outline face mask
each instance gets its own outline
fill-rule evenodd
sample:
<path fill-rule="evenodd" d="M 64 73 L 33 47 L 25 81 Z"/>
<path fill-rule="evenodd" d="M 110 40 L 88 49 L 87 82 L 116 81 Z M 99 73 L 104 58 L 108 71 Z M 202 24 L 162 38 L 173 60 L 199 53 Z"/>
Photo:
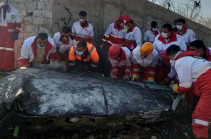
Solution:
<path fill-rule="evenodd" d="M 162 36 L 164 39 L 168 38 L 168 37 L 167 33 L 162 32 Z"/>
<path fill-rule="evenodd" d="M 182 25 L 178 25 L 176 26 L 178 30 L 182 30 Z"/>
<path fill-rule="evenodd" d="M 45 46 L 42 46 L 38 44 L 37 43 L 37 47 L 40 48 L 45 48 Z"/>
<path fill-rule="evenodd" d="M 170 64 L 174 63 L 173 62 L 173 60 L 170 60 Z"/>
<path fill-rule="evenodd" d="M 84 23 L 85 21 L 85 19 L 79 19 L 80 23 Z"/>
<path fill-rule="evenodd" d="M 82 56 L 83 54 L 83 52 L 80 52 L 76 51 L 76 55 Z"/>
<path fill-rule="evenodd" d="M 158 29 L 159 28 L 152 28 L 152 31 L 156 32 Z"/>

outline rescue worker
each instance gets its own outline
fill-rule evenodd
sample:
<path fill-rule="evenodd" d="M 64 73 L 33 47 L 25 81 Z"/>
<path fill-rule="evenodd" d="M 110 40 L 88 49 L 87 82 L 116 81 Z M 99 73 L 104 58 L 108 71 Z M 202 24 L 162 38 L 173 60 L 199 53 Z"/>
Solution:
<path fill-rule="evenodd" d="M 201 40 L 196 40 L 190 43 L 190 51 L 193 51 L 199 54 L 200 56 L 201 57 L 207 60 L 207 61 L 211 61 L 211 48 L 206 47 L 203 41 Z M 194 110 L 200 98 L 199 96 L 194 96 L 194 93 L 192 96 L 192 111 Z M 191 92 L 191 91 L 194 92 L 194 90 L 192 86 L 192 90 L 188 91 Z"/>
<path fill-rule="evenodd" d="M 198 103 L 195 109 L 192 114 L 192 128 L 196 138 L 206 138 L 208 139 L 208 129 L 211 122 L 211 70 L 211 66 L 210 62 L 202 58 L 197 57 L 198 55 L 197 53 L 189 51 L 185 52 L 182 52 L 179 46 L 173 45 L 166 50 L 167 57 L 168 56 L 172 61 L 173 59 L 172 65 L 174 66 L 179 79 L 179 86 L 178 84 L 174 84 L 170 87 L 172 88 L 174 92 L 178 93 L 179 92 L 184 92 L 190 89 L 193 84 L 193 86 L 195 95 L 200 96 L 199 102 Z"/>
<path fill-rule="evenodd" d="M 195 34 L 193 30 L 188 28 L 186 25 L 186 21 L 182 18 L 178 19 L 177 18 L 177 22 L 176 26 L 178 30 L 177 34 L 183 36 L 184 39 L 187 46 L 187 50 L 189 50 L 189 45 L 192 41 L 196 40 L 195 38 Z"/>
<path fill-rule="evenodd" d="M 141 32 L 141 31 L 133 21 L 133 19 L 129 17 L 127 17 L 126 20 L 126 30 L 125 41 L 123 45 L 124 46 L 128 48 L 128 49 L 132 51 L 135 47 L 136 49 L 136 46 L 141 46 L 142 44 L 141 37 L 142 39 Z"/>
<path fill-rule="evenodd" d="M 141 71 L 143 75 L 143 79 L 148 83 L 152 84 L 156 84 L 155 79 L 155 73 L 156 67 L 158 63 L 158 53 L 154 48 L 152 43 L 150 42 L 145 42 L 142 46 L 138 46 L 133 50 L 132 55 L 133 66 L 132 67 L 132 80 L 135 81 L 139 80 L 140 78 L 140 71 Z"/>
<path fill-rule="evenodd" d="M 54 40 L 57 51 L 55 56 L 55 60 L 61 61 L 65 61 L 66 63 L 66 68 L 68 72 L 69 70 L 69 54 L 70 48 L 76 44 L 76 40 L 74 38 L 71 33 L 71 28 L 70 28 L 66 26 L 65 25 L 62 29 L 62 32 L 58 32 L 54 34 L 53 40 Z"/>
<path fill-rule="evenodd" d="M 10 5 L 8 1 L 9 0 L 0 0 L 0 70 L 9 71 L 11 71 L 15 69 L 14 64 L 15 63 L 14 58 L 14 41 L 18 39 L 18 35 L 21 27 L 21 23 L 20 16 L 17 9 Z"/>
<path fill-rule="evenodd" d="M 101 48 L 103 47 L 105 42 L 107 41 L 108 43 L 108 49 L 109 49 L 111 45 L 119 45 L 121 46 L 124 42 L 124 37 L 126 33 L 126 28 L 124 24 L 126 23 L 126 16 L 124 15 L 120 15 L 118 21 L 117 21 L 114 23 L 110 24 L 105 33 L 103 37 L 102 42 L 100 46 Z"/>
<path fill-rule="evenodd" d="M 83 41 L 85 40 L 80 40 L 78 41 L 77 41 L 76 45 L 70 48 L 69 57 L 70 64 L 69 62 L 70 68 L 70 70 L 71 72 L 76 65 L 76 64 L 80 64 L 78 65 L 81 66 L 80 63 L 83 66 L 81 70 L 86 70 L 87 66 L 92 71 L 96 71 L 97 67 L 98 67 L 99 57 L 99 56 L 95 47 L 93 44 Z"/>
<path fill-rule="evenodd" d="M 166 79 L 168 74 L 169 73 L 171 68 L 162 62 L 166 60 L 164 59 L 162 59 L 161 56 L 162 52 L 168 48 L 170 46 L 174 44 L 180 46 L 181 50 L 186 51 L 186 45 L 184 40 L 182 36 L 176 34 L 173 30 L 171 25 L 167 23 L 162 26 L 162 31 L 161 35 L 158 35 L 155 39 L 154 43 L 153 44 L 154 48 L 158 51 L 159 57 L 159 61 L 158 66 L 156 71 L 156 75 L 155 79 L 157 83 L 160 83 Z M 167 61 L 171 61 L 167 58 L 166 56 L 167 60 Z"/>
<path fill-rule="evenodd" d="M 158 25 L 156 21 L 152 21 L 151 23 L 151 27 L 150 30 L 146 31 L 144 37 L 144 42 L 149 42 L 153 43 L 155 40 L 155 38 L 158 34 L 159 36 Z"/>
<path fill-rule="evenodd" d="M 19 60 L 20 67 L 30 67 L 34 65 L 47 64 L 49 64 L 50 61 L 48 61 L 54 57 L 55 50 L 56 50 L 54 42 L 52 38 L 48 37 L 49 36 L 45 33 L 40 33 L 36 36 L 30 37 L 25 40 L 22 47 L 21 52 L 21 56 L 19 59 Z"/>
<path fill-rule="evenodd" d="M 130 79 L 131 69 L 131 61 L 130 57 L 131 55 L 131 51 L 126 47 L 121 47 L 118 45 L 112 45 L 109 49 L 108 54 L 111 65 L 112 69 L 111 67 L 111 72 L 110 77 L 113 78 L 123 78 L 124 76 L 124 79 L 128 80 Z"/>
<path fill-rule="evenodd" d="M 211 61 L 211 48 L 205 46 L 204 42 L 201 40 L 196 40 L 190 43 L 190 51 L 193 51 L 197 53 L 203 58 L 209 61 Z"/>
<path fill-rule="evenodd" d="M 76 41 L 81 40 L 85 40 L 86 42 L 93 43 L 94 41 L 94 35 L 92 23 L 91 25 L 86 18 L 87 17 L 87 13 L 84 11 L 80 11 L 79 14 L 79 21 L 77 21 L 73 24 L 72 29 L 73 36 L 75 37 Z"/>

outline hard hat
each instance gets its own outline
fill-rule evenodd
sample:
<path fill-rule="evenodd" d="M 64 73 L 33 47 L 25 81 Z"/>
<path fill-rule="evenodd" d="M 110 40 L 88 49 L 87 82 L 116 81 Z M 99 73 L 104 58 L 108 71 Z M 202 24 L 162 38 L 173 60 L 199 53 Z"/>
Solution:
<path fill-rule="evenodd" d="M 110 58 L 116 58 L 120 53 L 120 51 L 121 49 L 119 45 L 113 45 L 109 48 L 108 55 Z"/>
<path fill-rule="evenodd" d="M 127 23 L 133 20 L 131 17 L 126 17 L 126 23 Z"/>
<path fill-rule="evenodd" d="M 166 54 L 166 50 L 164 50 L 163 52 L 162 50 L 161 57 L 162 59 L 165 64 L 168 65 L 170 64 L 170 60 L 167 56 Z"/>
<path fill-rule="evenodd" d="M 120 14 L 119 19 L 122 23 L 126 23 L 126 16 L 125 15 L 121 15 Z"/>
<path fill-rule="evenodd" d="M 148 55 L 151 53 L 152 53 L 153 49 L 153 44 L 151 42 L 147 42 L 145 43 L 140 47 L 140 51 L 141 55 L 147 56 Z"/>

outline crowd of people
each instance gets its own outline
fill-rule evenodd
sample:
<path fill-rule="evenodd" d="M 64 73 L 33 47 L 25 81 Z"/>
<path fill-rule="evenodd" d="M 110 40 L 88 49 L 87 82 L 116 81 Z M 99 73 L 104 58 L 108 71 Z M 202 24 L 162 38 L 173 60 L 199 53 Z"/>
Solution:
<path fill-rule="evenodd" d="M 167 24 L 162 25 L 161 34 L 158 30 L 158 25 L 156 21 L 151 21 L 151 28 L 145 32 L 144 38 L 144 42 L 142 43 L 141 31 L 134 22 L 133 19 L 124 15 L 120 15 L 119 19 L 115 22 L 109 25 L 102 39 L 102 41 L 99 47 L 103 48 L 107 42 L 108 46 L 108 54 L 107 65 L 109 68 L 111 78 L 124 78 L 122 79 L 155 84 L 170 85 L 172 90 L 177 93 L 182 92 L 188 97 L 191 103 L 197 103 L 192 116 L 193 120 L 192 125 L 194 134 L 198 138 L 208 138 L 208 129 L 211 119 L 211 75 L 211 65 L 209 61 L 211 60 L 211 52 L 209 48 L 205 46 L 202 40 L 196 40 L 194 31 L 186 26 L 186 21 L 182 18 L 178 19 L 176 24 L 177 32 L 174 31 L 171 24 L 165 23 Z M 44 33 L 39 33 L 37 36 L 31 37 L 25 40 L 23 45 L 19 61 L 21 66 L 31 66 L 36 63 L 40 63 L 45 64 L 49 63 L 49 59 L 56 60 L 65 61 L 67 71 L 71 72 L 77 65 L 82 64 L 81 70 L 87 70 L 96 71 L 99 64 L 100 57 L 96 48 L 93 44 L 94 38 L 93 27 L 86 18 L 88 14 L 84 11 L 79 12 L 79 20 L 74 23 L 72 27 L 72 32 L 70 27 L 63 27 L 61 32 L 55 33 L 53 39 L 49 37 Z M 196 102 L 193 100 L 200 97 Z"/>
<path fill-rule="evenodd" d="M 207 47 L 202 40 L 196 40 L 194 31 L 186 26 L 186 21 L 182 18 L 176 20 L 176 32 L 170 23 L 163 24 L 159 32 L 158 25 L 156 21 L 152 21 L 149 30 L 144 33 L 143 42 L 142 41 L 142 35 L 141 31 L 132 18 L 121 14 L 117 20 L 109 25 L 98 48 L 103 48 L 107 44 L 108 57 L 106 65 L 108 67 L 111 78 L 117 78 L 153 84 L 169 85 L 174 92 L 186 94 L 192 104 L 196 95 L 199 99 L 192 115 L 192 127 L 196 138 L 208 138 L 208 130 L 211 120 L 211 65 L 209 61 L 211 61 L 211 49 Z M 70 72 L 79 65 L 83 65 L 80 70 L 84 71 L 88 70 L 97 71 L 99 65 L 100 59 L 99 53 L 94 45 L 94 33 L 92 24 L 87 21 L 87 14 L 84 10 L 79 13 L 79 21 L 74 22 L 72 28 L 64 26 L 61 31 L 54 34 L 53 39 L 45 33 L 40 32 L 38 35 L 27 38 L 24 42 L 21 51 L 21 56 L 19 62 L 21 67 L 32 67 L 37 64 L 49 64 L 51 60 L 65 61 L 66 65 L 66 70 Z M 0 69 L 7 71 L 14 70 L 14 66 L 8 63 L 13 63 L 14 57 L 13 49 L 14 42 L 17 38 L 18 32 L 20 29 L 20 18 L 16 9 L 9 4 L 8 0 L 0 1 L 1 18 L 0 35 Z"/>

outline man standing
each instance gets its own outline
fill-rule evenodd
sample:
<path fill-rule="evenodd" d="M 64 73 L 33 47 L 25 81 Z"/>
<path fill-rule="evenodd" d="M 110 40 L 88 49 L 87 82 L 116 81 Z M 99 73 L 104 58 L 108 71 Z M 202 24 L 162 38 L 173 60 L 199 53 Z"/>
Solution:
<path fill-rule="evenodd" d="M 167 57 L 168 56 L 172 61 L 173 59 L 172 66 L 174 66 L 179 79 L 179 85 L 174 83 L 171 87 L 173 91 L 177 93 L 180 92 L 185 92 L 190 89 L 193 85 L 195 95 L 200 97 L 199 101 L 195 109 L 192 114 L 192 128 L 196 138 L 201 139 L 208 139 L 208 129 L 211 122 L 211 70 L 211 66 L 210 62 L 202 58 L 198 57 L 197 58 L 198 54 L 194 52 L 189 51 L 185 52 L 182 52 L 179 46 L 173 45 L 166 50 Z"/>
<path fill-rule="evenodd" d="M 76 40 L 72 37 L 71 30 L 72 29 L 66 26 L 65 25 L 62 29 L 62 32 L 58 32 L 54 34 L 53 40 L 54 40 L 57 51 L 55 56 L 55 60 L 61 61 L 65 61 L 66 65 L 66 70 L 69 71 L 69 60 L 68 55 L 69 57 L 68 53 L 69 55 L 70 48 L 76 44 Z"/>
<path fill-rule="evenodd" d="M 53 53 L 55 52 L 55 47 L 53 39 L 49 37 L 48 36 L 46 33 L 40 33 L 36 36 L 30 37 L 25 40 L 22 47 L 21 52 L 21 56 L 19 59 L 20 67 L 30 67 L 34 65 L 32 64 L 49 64 L 49 60 L 54 57 Z"/>
<path fill-rule="evenodd" d="M 180 46 L 181 50 L 186 51 L 186 45 L 184 40 L 182 36 L 176 34 L 173 30 L 171 25 L 167 23 L 162 26 L 162 31 L 161 35 L 158 35 L 155 39 L 154 43 L 153 44 L 154 48 L 158 51 L 159 57 L 159 61 L 156 73 L 156 81 L 157 83 L 161 83 L 167 76 L 170 71 L 170 67 L 168 67 L 162 62 L 167 60 L 161 58 L 161 56 L 162 52 L 166 50 L 169 46 L 174 45 L 172 44 Z M 167 61 L 170 61 L 168 58 Z"/>
<path fill-rule="evenodd" d="M 129 17 L 127 17 L 126 20 L 126 30 L 125 41 L 123 45 L 124 46 L 128 48 L 128 49 L 132 51 L 135 47 L 136 49 L 136 46 L 138 46 L 142 45 L 142 41 L 141 40 L 142 36 L 141 35 L 141 31 L 133 21 L 133 19 Z"/>
<path fill-rule="evenodd" d="M 178 30 L 177 34 L 181 35 L 181 37 L 182 35 L 184 39 L 187 46 L 187 50 L 189 50 L 189 46 L 191 42 L 195 40 L 195 34 L 193 30 L 188 28 L 186 25 L 186 21 L 182 18 L 181 18 L 177 20 L 177 22 L 176 26 Z"/>
<path fill-rule="evenodd" d="M 130 61 L 131 51 L 126 47 L 121 47 L 118 45 L 112 45 L 109 49 L 108 54 L 111 65 L 112 69 L 111 67 L 111 72 L 110 77 L 113 78 L 123 78 L 124 76 L 124 79 L 128 80 L 130 79 L 131 69 L 131 59 Z"/>
<path fill-rule="evenodd" d="M 72 28 L 72 32 L 76 40 L 76 41 L 81 40 L 85 40 L 86 42 L 93 43 L 94 41 L 94 35 L 93 28 L 92 24 L 88 23 L 88 20 L 86 19 L 87 15 L 88 14 L 84 11 L 80 11 L 79 16 L 79 21 L 77 21 L 73 24 Z"/>
<path fill-rule="evenodd" d="M 152 84 L 156 84 L 155 79 L 155 73 L 156 67 L 158 63 L 158 52 L 153 48 L 153 44 L 149 42 L 147 42 L 142 45 L 143 46 L 138 46 L 133 50 L 132 57 L 133 64 L 132 73 L 132 80 L 135 81 L 139 80 L 140 78 L 140 72 L 142 72 L 143 77 L 144 78 L 142 79 L 148 83 Z"/>
<path fill-rule="evenodd" d="M 69 53 L 69 57 L 70 63 L 69 62 L 70 68 L 70 70 L 71 72 L 76 65 L 77 64 L 82 64 L 82 70 L 88 66 L 88 69 L 89 67 L 91 71 L 96 71 L 97 67 L 98 67 L 99 57 L 99 56 L 95 47 L 93 44 L 83 41 L 85 40 L 80 40 L 78 41 L 77 41 L 76 45 L 72 47 L 71 48 Z"/>
<path fill-rule="evenodd" d="M 117 45 L 121 46 L 124 42 L 124 37 L 126 33 L 126 29 L 124 24 L 126 23 L 126 19 L 125 21 L 126 16 L 124 15 L 120 15 L 119 20 L 114 23 L 110 24 L 106 31 L 102 40 L 101 46 L 99 47 L 103 47 L 105 42 L 107 41 L 108 43 L 108 49 L 109 49 L 111 45 Z"/>
<path fill-rule="evenodd" d="M 20 30 L 21 26 L 20 16 L 17 9 L 10 5 L 8 1 L 9 0 L 0 0 L 0 70 L 9 71 L 15 70 L 14 69 L 14 41 L 18 39 L 18 34 Z"/>
<path fill-rule="evenodd" d="M 151 29 L 145 32 L 144 38 L 144 42 L 149 42 L 153 43 L 155 40 L 155 38 L 158 34 L 159 36 L 158 25 L 156 21 L 152 21 L 151 24 Z"/>

